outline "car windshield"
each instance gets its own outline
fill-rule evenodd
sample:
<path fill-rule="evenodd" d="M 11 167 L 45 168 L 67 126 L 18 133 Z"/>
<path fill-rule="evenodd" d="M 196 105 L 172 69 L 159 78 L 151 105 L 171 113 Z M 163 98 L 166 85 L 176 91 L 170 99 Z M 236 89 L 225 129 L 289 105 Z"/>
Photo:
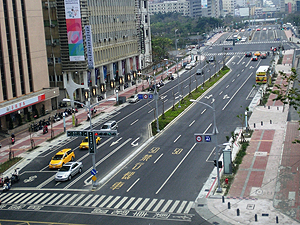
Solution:
<path fill-rule="evenodd" d="M 83 142 L 88 142 L 88 139 L 84 139 L 84 140 L 81 141 Z"/>
<path fill-rule="evenodd" d="M 64 166 L 66 165 L 62 166 L 59 170 L 60 172 L 69 171 L 70 167 L 71 166 Z"/>
<path fill-rule="evenodd" d="M 108 125 L 104 125 L 103 124 L 102 129 L 109 129 L 109 126 Z"/>
<path fill-rule="evenodd" d="M 135 96 L 133 95 L 131 96 L 129 97 L 131 98 L 135 98 Z"/>
<path fill-rule="evenodd" d="M 56 154 L 53 158 L 53 160 L 61 160 L 63 157 L 63 155 L 61 154 Z"/>

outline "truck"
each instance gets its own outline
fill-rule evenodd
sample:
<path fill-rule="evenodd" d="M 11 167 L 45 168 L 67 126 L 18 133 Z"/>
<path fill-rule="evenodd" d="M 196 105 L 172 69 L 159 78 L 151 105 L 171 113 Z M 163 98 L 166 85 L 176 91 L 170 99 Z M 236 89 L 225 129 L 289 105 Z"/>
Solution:
<path fill-rule="evenodd" d="M 264 84 L 268 82 L 269 76 L 269 66 L 261 66 L 257 69 L 256 74 L 256 83 L 259 84 Z"/>

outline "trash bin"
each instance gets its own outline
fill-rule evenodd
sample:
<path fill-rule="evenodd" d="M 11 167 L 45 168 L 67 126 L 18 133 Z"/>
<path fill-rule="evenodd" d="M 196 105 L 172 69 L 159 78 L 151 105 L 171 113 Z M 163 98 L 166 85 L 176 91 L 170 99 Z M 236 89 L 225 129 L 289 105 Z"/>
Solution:
<path fill-rule="evenodd" d="M 126 102 L 126 97 L 124 96 L 119 96 L 118 98 L 119 104 L 122 104 Z"/>

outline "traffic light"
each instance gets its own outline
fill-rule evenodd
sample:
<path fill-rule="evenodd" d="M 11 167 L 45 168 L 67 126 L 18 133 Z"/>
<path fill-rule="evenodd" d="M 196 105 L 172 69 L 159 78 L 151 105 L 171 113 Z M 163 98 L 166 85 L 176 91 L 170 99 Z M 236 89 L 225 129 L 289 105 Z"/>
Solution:
<path fill-rule="evenodd" d="M 95 152 L 95 139 L 92 131 L 89 131 L 88 134 L 89 150 L 89 153 L 92 154 L 96 153 Z"/>
<path fill-rule="evenodd" d="M 222 168 L 222 161 L 218 161 L 218 167 L 221 168 Z"/>
<path fill-rule="evenodd" d="M 95 138 L 100 137 L 100 138 L 109 137 L 113 137 L 117 136 L 118 132 L 117 134 L 117 130 L 108 130 L 110 131 L 96 130 L 98 131 L 94 131 L 94 134 Z"/>

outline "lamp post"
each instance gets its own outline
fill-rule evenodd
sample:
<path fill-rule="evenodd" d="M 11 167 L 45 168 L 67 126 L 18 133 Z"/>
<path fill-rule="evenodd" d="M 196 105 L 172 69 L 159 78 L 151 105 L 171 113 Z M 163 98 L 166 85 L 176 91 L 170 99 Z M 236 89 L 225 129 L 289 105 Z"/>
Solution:
<path fill-rule="evenodd" d="M 157 90 L 156 80 L 155 73 L 154 71 L 154 75 L 146 74 L 138 73 L 139 76 L 143 75 L 149 77 L 151 77 L 154 81 L 154 96 L 156 107 L 156 118 L 157 128 L 157 132 L 160 132 L 159 126 L 158 115 L 158 104 L 159 94 Z"/>
<path fill-rule="evenodd" d="M 213 97 L 212 102 L 213 105 L 211 106 L 203 102 L 197 100 L 191 99 L 189 100 L 192 102 L 194 102 L 202 104 L 212 109 L 213 111 L 213 130 L 212 134 L 215 135 L 215 143 L 218 148 L 218 143 L 217 138 L 218 130 L 216 124 L 215 108 L 214 101 L 215 103 L 215 99 Z M 217 158 L 217 164 L 216 162 L 217 169 L 218 185 L 217 191 L 218 193 L 222 192 L 222 190 L 220 186 L 220 178 L 219 169 L 219 165 L 218 161 L 219 157 L 218 157 Z M 218 150 L 218 155 L 219 156 L 219 148 Z"/>
<path fill-rule="evenodd" d="M 91 119 L 92 121 L 91 114 L 91 109 L 100 103 L 101 102 L 96 103 L 92 105 L 90 103 L 90 93 L 89 91 L 88 101 L 88 105 L 86 105 L 80 102 L 73 100 L 65 98 L 62 100 L 65 102 L 71 102 L 81 104 L 87 109 L 90 116 L 89 123 L 90 121 L 90 127 L 89 131 L 91 131 L 93 130 L 92 125 Z M 93 169 L 96 170 L 95 160 L 96 150 L 96 145 L 94 145 L 94 153 L 90 153 L 92 156 L 92 161 Z M 97 186 L 95 181 L 92 181 L 93 187 Z M 113 98 L 109 99 L 105 101 L 115 101 L 115 99 Z"/>
<path fill-rule="evenodd" d="M 118 90 L 116 90 L 116 104 L 119 105 L 118 92 Z"/>
<path fill-rule="evenodd" d="M 180 87 L 179 83 L 180 85 L 179 79 L 180 79 L 178 71 L 178 57 L 176 62 L 172 60 L 166 59 L 163 60 L 167 61 L 168 61 L 168 60 L 174 63 L 176 63 L 176 68 L 178 85 L 177 84 L 178 88 L 179 100 L 179 102 L 178 108 L 181 108 L 180 101 L 181 103 L 181 98 L 182 96 L 180 94 Z"/>

